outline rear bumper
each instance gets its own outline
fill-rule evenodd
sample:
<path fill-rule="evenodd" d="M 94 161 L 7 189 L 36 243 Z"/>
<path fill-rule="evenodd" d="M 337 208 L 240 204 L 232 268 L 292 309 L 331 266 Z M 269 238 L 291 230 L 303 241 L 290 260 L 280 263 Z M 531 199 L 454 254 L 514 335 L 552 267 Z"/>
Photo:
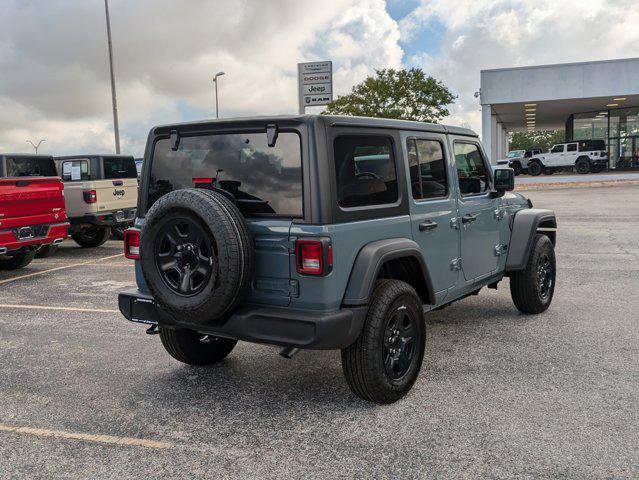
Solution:
<path fill-rule="evenodd" d="M 342 349 L 353 343 L 360 334 L 368 307 L 345 308 L 332 312 L 313 312 L 289 309 L 253 306 L 240 308 L 229 317 L 215 324 L 199 325 L 191 325 L 178 322 L 160 308 L 151 295 L 134 289 L 119 293 L 119 308 L 124 317 L 131 321 L 146 324 L 158 324 L 163 327 L 192 329 L 202 333 L 252 342 L 311 349 Z"/>
<path fill-rule="evenodd" d="M 10 253 L 30 248 L 34 248 L 41 245 L 48 245 L 62 242 L 67 236 L 68 222 L 63 222 L 54 224 L 30 225 L 0 231 L 0 249 L 5 253 Z M 34 236 L 30 237 L 27 236 L 20 238 L 20 232 L 22 228 L 22 234 L 29 233 L 26 229 L 30 229 Z"/>
<path fill-rule="evenodd" d="M 129 208 L 118 210 L 101 212 L 94 214 L 88 214 L 81 217 L 76 217 L 69 219 L 72 227 L 79 227 L 83 225 L 108 226 L 113 226 L 125 223 L 131 223 L 135 220 L 136 208 Z"/>

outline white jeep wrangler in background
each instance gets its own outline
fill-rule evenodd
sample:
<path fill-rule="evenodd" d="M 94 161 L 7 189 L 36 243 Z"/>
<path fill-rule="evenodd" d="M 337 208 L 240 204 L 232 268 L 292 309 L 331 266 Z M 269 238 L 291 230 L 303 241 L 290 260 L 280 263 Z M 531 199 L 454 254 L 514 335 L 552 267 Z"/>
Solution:
<path fill-rule="evenodd" d="M 557 144 L 552 147 L 548 153 L 539 154 L 530 159 L 528 163 L 528 173 L 534 177 L 542 173 L 551 174 L 557 171 L 570 171 L 574 168 L 579 174 L 598 173 L 605 169 L 608 161 L 605 143 L 603 140 L 582 140 L 572 142 Z"/>

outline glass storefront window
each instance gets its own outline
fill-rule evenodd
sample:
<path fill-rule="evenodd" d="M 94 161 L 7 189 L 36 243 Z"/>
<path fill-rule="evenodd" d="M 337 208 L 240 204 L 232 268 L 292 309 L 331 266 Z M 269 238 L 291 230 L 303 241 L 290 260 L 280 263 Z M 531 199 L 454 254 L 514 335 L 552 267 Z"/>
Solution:
<path fill-rule="evenodd" d="M 602 139 L 607 140 L 608 136 L 608 124 L 607 117 L 599 115 L 599 112 L 591 112 L 589 113 L 575 114 L 573 117 L 573 140 Z"/>

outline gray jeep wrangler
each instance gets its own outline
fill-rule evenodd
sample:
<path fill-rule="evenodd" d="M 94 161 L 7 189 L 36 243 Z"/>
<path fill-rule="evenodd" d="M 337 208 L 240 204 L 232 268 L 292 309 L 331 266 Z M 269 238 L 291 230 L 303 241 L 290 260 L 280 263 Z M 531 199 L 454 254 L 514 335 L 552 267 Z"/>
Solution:
<path fill-rule="evenodd" d="M 423 360 L 427 312 L 444 307 L 485 287 L 494 288 L 507 275 L 514 304 L 523 313 L 541 313 L 551 305 L 555 283 L 556 220 L 553 211 L 533 209 L 530 201 L 513 192 L 514 178 L 512 168 L 491 169 L 476 134 L 466 129 L 398 120 L 310 115 L 221 120 L 163 126 L 151 130 L 146 149 L 135 227 L 125 232 L 125 255 L 136 260 L 137 289 L 119 293 L 119 308 L 126 319 L 150 325 L 147 333 L 158 333 L 168 354 L 189 365 L 207 365 L 222 361 L 240 340 L 278 345 L 289 359 L 300 349 L 341 349 L 344 374 L 352 391 L 365 400 L 390 404 L 405 395 L 415 382 Z"/>

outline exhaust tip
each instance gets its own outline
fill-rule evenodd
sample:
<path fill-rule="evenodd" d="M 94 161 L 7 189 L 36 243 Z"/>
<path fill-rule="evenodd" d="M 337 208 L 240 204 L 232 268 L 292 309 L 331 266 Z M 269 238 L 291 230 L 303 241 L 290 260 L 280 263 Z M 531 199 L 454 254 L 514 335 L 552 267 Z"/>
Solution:
<path fill-rule="evenodd" d="M 299 348 L 291 347 L 285 347 L 278 353 L 283 357 L 289 359 L 291 359 L 298 353 L 300 349 Z"/>

